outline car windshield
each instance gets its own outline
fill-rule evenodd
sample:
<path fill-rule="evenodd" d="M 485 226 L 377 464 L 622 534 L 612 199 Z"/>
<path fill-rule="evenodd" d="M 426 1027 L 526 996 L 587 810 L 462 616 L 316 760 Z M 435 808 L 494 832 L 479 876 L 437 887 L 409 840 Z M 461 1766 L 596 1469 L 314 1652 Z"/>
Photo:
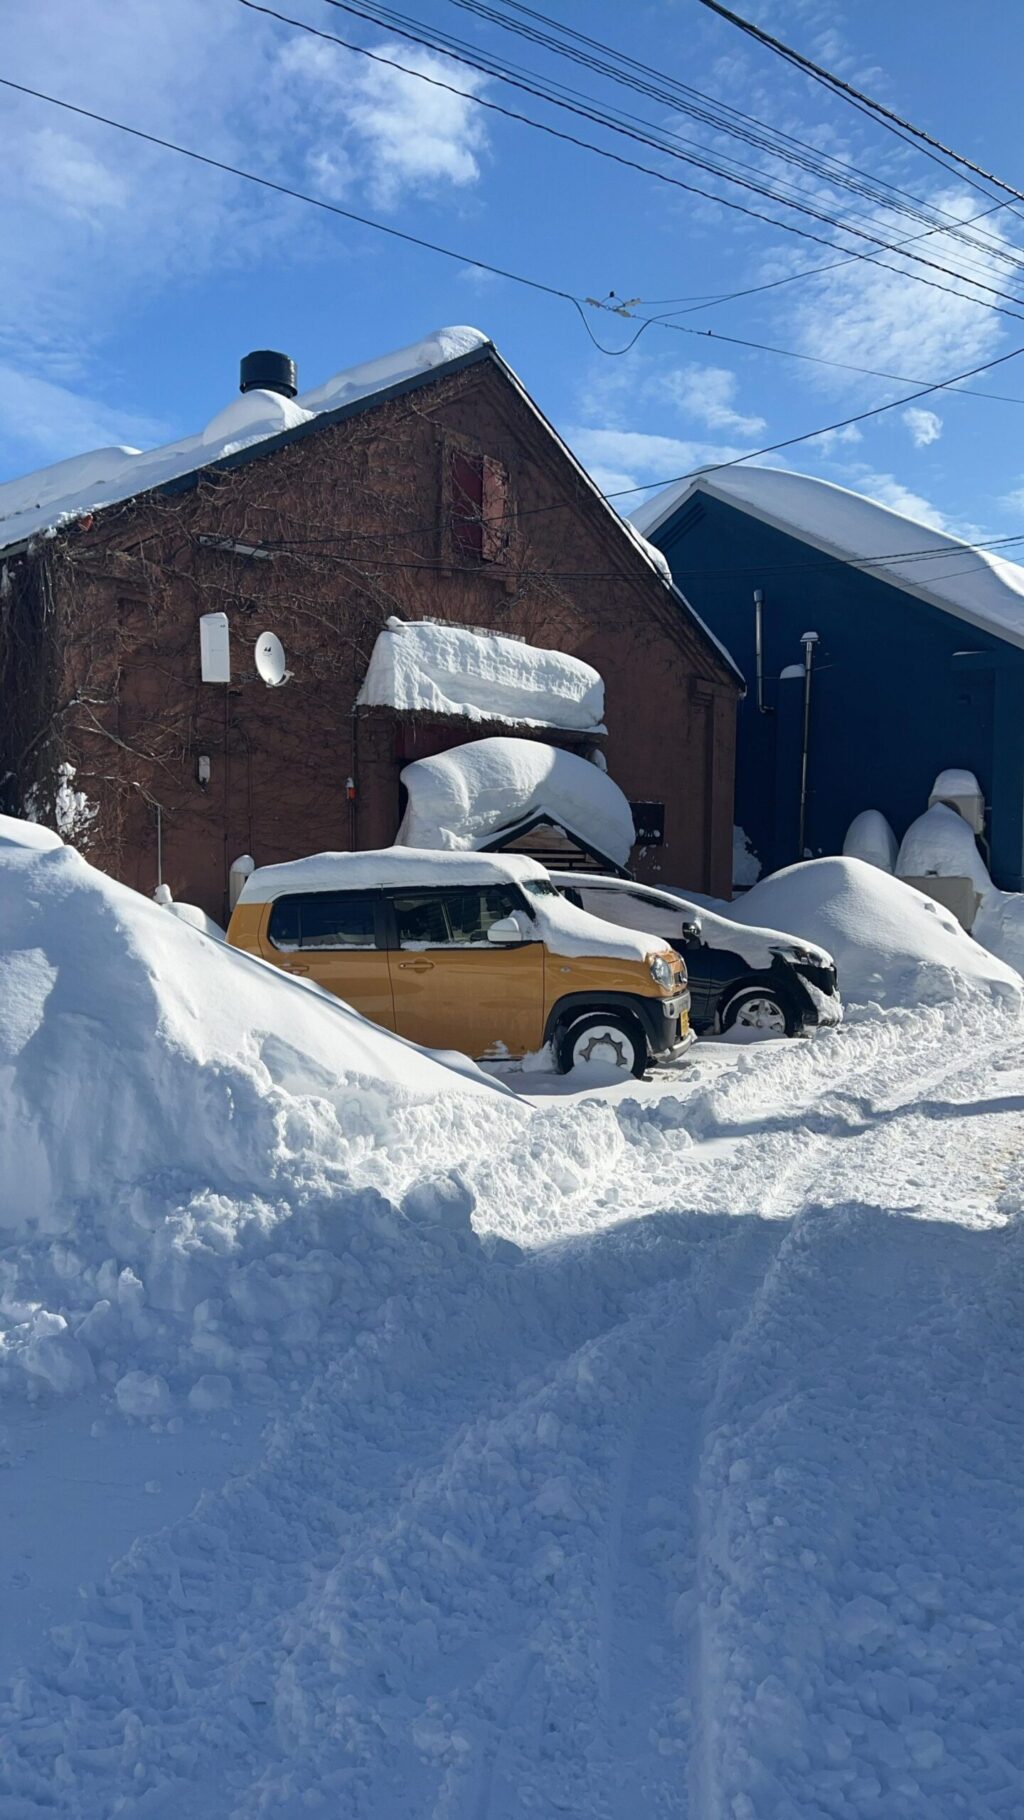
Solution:
<path fill-rule="evenodd" d="M 531 878 L 523 878 L 518 881 L 525 892 L 531 896 L 560 895 L 556 886 L 548 878 Z"/>

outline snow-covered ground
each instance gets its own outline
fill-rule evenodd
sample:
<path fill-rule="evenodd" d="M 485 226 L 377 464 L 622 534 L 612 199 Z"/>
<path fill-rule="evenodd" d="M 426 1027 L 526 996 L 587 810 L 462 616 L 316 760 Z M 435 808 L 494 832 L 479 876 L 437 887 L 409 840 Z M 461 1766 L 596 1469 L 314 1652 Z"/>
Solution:
<path fill-rule="evenodd" d="M 275 1030 L 292 1054 L 287 1079 L 260 1050 L 255 1001 L 242 993 L 239 1054 L 204 1054 L 200 995 L 190 1031 L 178 976 L 191 948 L 206 988 L 272 976 L 162 912 L 104 886 L 108 930 L 88 922 L 93 969 L 126 941 L 133 965 L 117 1015 L 178 1097 L 233 1123 L 226 1170 L 198 1138 L 166 1166 L 111 1174 L 98 1133 L 91 1186 L 66 1185 L 58 1220 L 33 1177 L 36 1213 L 13 1219 L 5 1180 L 0 1304 L 9 1330 L 47 1311 L 92 1362 L 67 1379 L 10 1368 L 2 1413 L 0 1814 L 131 1820 L 295 1820 L 313 1813 L 363 1820 L 821 1820 L 1020 1816 L 1024 1783 L 1024 1369 L 1020 1203 L 1024 1174 L 1024 1027 L 1013 977 L 933 980 L 928 945 L 881 1005 L 849 1005 L 846 1024 L 809 1042 L 699 1045 L 689 1066 L 611 1087 L 520 1073 L 521 1101 L 411 1051 L 415 1092 L 389 1079 L 404 1047 L 373 1031 L 358 1084 L 339 1035 L 339 1083 L 318 1102 L 308 1060 L 335 1010 L 284 980 L 274 987 Z M 9 955 L 41 952 L 58 979 L 31 1027 L 36 959 L 19 961 L 4 1008 L 22 1009 L 20 1069 L 36 1042 L 60 1091 L 58 1011 L 95 1072 L 103 1066 L 104 1014 L 95 980 L 88 1010 L 68 1004 L 61 892 L 82 915 L 89 869 L 42 845 L 18 862 L 28 889 L 0 901 L 0 938 Z M 237 1174 L 249 1132 L 252 1179 Z M 148 1022 L 153 1001 L 179 1014 Z"/>

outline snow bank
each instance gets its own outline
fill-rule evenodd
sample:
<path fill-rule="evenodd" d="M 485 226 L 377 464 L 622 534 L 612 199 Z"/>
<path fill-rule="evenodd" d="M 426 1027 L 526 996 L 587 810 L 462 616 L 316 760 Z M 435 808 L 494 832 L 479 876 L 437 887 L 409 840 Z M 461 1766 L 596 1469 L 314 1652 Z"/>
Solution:
<path fill-rule="evenodd" d="M 576 658 L 499 635 L 436 622 L 406 622 L 392 616 L 376 641 L 356 705 L 389 707 L 405 712 L 429 712 L 463 717 L 473 721 L 502 721 L 512 725 L 603 731 L 604 689 L 600 673 Z"/>
<path fill-rule="evenodd" d="M 199 1360 L 225 1371 L 237 1355 L 231 1327 L 294 1317 L 310 1339 L 309 1312 L 330 1296 L 330 1279 L 311 1260 L 324 1196 L 343 1221 L 372 1185 L 395 1193 L 421 1172 L 424 1141 L 523 1118 L 519 1104 L 476 1069 L 457 1070 L 374 1026 L 329 996 L 209 938 L 102 874 L 42 830 L 0 819 L 0 1330 L 0 1383 L 43 1383 L 62 1394 L 83 1389 L 102 1365 L 124 1364 L 176 1383 Z M 256 1258 L 293 1249 L 278 1268 Z"/>
<path fill-rule="evenodd" d="M 628 799 L 604 771 L 575 755 L 539 742 L 495 737 L 476 741 L 430 758 L 415 761 L 401 772 L 408 794 L 408 806 L 397 838 L 398 844 L 419 848 L 469 849 L 483 845 L 504 829 L 513 829 L 542 814 L 616 864 L 624 864 L 635 839 Z"/>
<path fill-rule="evenodd" d="M 763 467 L 736 467 L 672 485 L 644 504 L 631 517 L 639 532 L 651 538 L 692 494 L 706 493 L 807 541 L 826 553 L 868 564 L 864 572 L 881 577 L 920 598 L 930 599 L 957 617 L 1024 647 L 1024 569 L 1000 556 L 968 547 L 960 540 L 833 483 L 803 474 Z"/>
<path fill-rule="evenodd" d="M 438 330 L 410 346 L 342 372 L 294 400 L 258 388 L 235 398 L 200 432 L 144 453 L 129 447 L 111 447 L 70 458 L 0 486 L 0 548 L 37 534 L 49 527 L 170 482 L 251 445 L 311 421 L 317 414 L 335 409 L 412 378 L 488 344 L 488 338 L 475 328 L 458 327 Z"/>
<path fill-rule="evenodd" d="M 894 833 L 884 813 L 874 809 L 868 809 L 855 816 L 848 829 L 843 846 L 843 855 L 862 860 L 891 875 L 896 871 L 898 844 Z"/>
<path fill-rule="evenodd" d="M 954 999 L 965 986 L 1012 1004 L 1020 1004 L 1022 984 L 1018 975 L 965 934 L 953 916 L 932 900 L 859 859 L 844 857 L 819 859 L 794 865 L 761 881 L 729 909 L 732 916 L 743 924 L 771 925 L 814 940 L 832 953 L 837 964 L 840 990 L 847 1005 L 872 1003 L 887 1007 L 935 1004 Z"/>

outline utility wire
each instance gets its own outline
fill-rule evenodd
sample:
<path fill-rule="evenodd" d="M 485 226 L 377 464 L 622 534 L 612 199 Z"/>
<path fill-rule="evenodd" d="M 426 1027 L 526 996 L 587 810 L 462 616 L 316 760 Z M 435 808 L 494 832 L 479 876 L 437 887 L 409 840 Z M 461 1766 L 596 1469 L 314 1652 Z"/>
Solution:
<path fill-rule="evenodd" d="M 832 91 L 851 101 L 857 108 L 887 127 L 901 139 L 917 141 L 920 147 L 944 155 L 936 160 L 949 170 L 946 159 L 953 159 L 956 165 L 994 185 L 1018 201 L 1024 203 L 1024 192 L 957 151 L 884 104 L 873 99 L 834 73 L 819 65 L 779 39 L 731 11 L 716 0 L 699 0 L 701 4 Z"/>
<path fill-rule="evenodd" d="M 574 304 L 584 321 L 581 301 L 571 292 L 447 248 L 303 192 L 85 108 L 0 75 L 0 86 L 32 97 L 197 162 L 380 232 L 403 242 L 505 278 L 536 291 Z M 897 398 L 808 431 L 794 435 L 726 460 L 657 481 L 615 490 L 602 496 L 608 501 L 639 493 L 648 493 L 787 449 L 876 417 L 942 390 L 955 388 L 967 380 L 1024 355 L 1024 345 L 939 381 L 931 382 Z M 569 502 L 560 502 L 555 506 L 536 510 L 559 509 Z"/>
<path fill-rule="evenodd" d="M 294 20 L 252 0 L 237 0 L 240 5 L 268 14 L 287 24 L 379 62 L 390 64 L 408 75 L 552 136 L 724 207 L 846 254 L 852 250 L 839 242 L 672 175 L 646 165 L 513 110 L 389 58 L 303 22 Z M 706 160 L 663 146 L 657 147 L 675 158 L 824 224 L 948 276 L 957 282 L 1024 307 L 1024 299 L 962 271 L 957 270 L 820 210 L 778 194 L 769 187 L 728 173 Z M 589 110 L 545 94 L 535 85 L 511 76 L 500 76 L 507 84 L 642 143 L 651 141 L 632 130 L 602 119 Z M 952 289 L 918 273 L 889 265 L 871 253 L 856 252 L 852 255 L 948 293 Z M 380 22 L 376 15 L 352 0 L 326 0 L 329 5 L 375 24 Z M 497 73 L 462 52 L 446 51 L 446 55 L 482 73 Z M 438 47 L 431 40 L 408 29 L 392 24 L 404 37 L 430 50 Z M 960 291 L 953 293 L 981 306 L 999 310 L 1001 306 Z"/>
<path fill-rule="evenodd" d="M 619 315 L 621 309 L 474 257 L 411 234 L 295 188 L 163 138 L 68 101 L 0 76 L 0 86 L 45 102 L 181 156 L 444 257 L 503 278 L 575 306 L 586 326 L 583 305 Z M 899 375 L 830 360 L 706 330 L 693 329 L 655 317 L 638 317 L 630 310 L 629 315 L 644 328 L 651 326 L 788 357 L 922 387 L 908 397 L 915 398 L 938 390 L 969 390 L 961 381 L 992 365 L 1018 357 L 1018 349 L 968 373 L 948 380 L 922 382 Z M 978 391 L 971 394 L 1017 404 L 1024 400 Z M 848 418 L 841 426 L 831 425 L 826 430 L 809 432 L 793 441 L 809 439 L 857 420 Z M 900 399 L 878 409 L 896 408 L 909 400 Z"/>
<path fill-rule="evenodd" d="M 701 158 L 668 145 L 663 138 L 655 138 L 648 122 L 639 122 L 645 131 L 638 132 L 595 110 L 598 105 L 587 101 L 584 95 L 584 106 L 580 106 L 537 86 L 538 77 L 525 80 L 521 76 L 509 74 L 509 68 L 488 53 L 478 53 L 474 57 L 468 54 L 466 45 L 428 27 L 423 27 L 418 20 L 410 20 L 393 9 L 376 4 L 376 0 L 364 0 L 364 4 L 355 4 L 355 0 L 325 0 L 327 4 L 372 24 L 383 25 L 412 42 L 447 56 L 484 75 L 495 76 L 507 84 L 558 107 L 562 107 L 574 115 L 580 116 L 647 146 L 652 146 L 674 158 L 749 191 L 816 220 L 874 244 L 885 251 L 898 251 L 896 246 L 861 227 L 856 227 L 847 220 L 843 220 L 792 197 L 778 193 L 778 189 L 769 188 L 768 180 L 753 183 L 749 178 L 739 177 L 732 171 L 712 162 L 708 153 Z M 681 187 L 710 200 L 752 216 L 757 220 L 768 220 L 769 224 L 818 241 L 821 245 L 841 249 L 836 240 L 827 240 L 793 224 L 760 214 L 756 209 L 750 209 L 717 194 L 685 182 L 680 178 L 673 178 L 663 171 L 654 171 L 648 166 L 635 166 L 646 175 L 655 177 L 676 187 Z M 990 292 L 998 297 L 1009 297 L 1010 302 L 1021 302 L 1019 298 L 988 284 L 981 278 L 974 278 L 966 271 L 957 271 L 910 252 L 908 257 L 925 266 L 931 266 L 960 281 Z M 607 149 L 558 131 L 535 120 L 529 116 L 513 115 L 506 109 L 510 117 L 519 120 L 526 118 L 526 124 L 560 137 L 589 151 L 596 151 L 600 157 L 618 157 Z M 494 103 L 488 104 L 482 97 L 444 83 L 440 78 L 430 78 L 416 69 L 408 69 L 404 66 L 398 66 L 408 74 L 434 83 L 439 87 L 450 87 L 458 96 L 482 106 L 496 107 Z M 383 53 L 367 53 L 362 45 L 349 44 L 346 40 L 337 40 L 345 47 L 363 55 L 374 55 L 383 62 L 394 62 Z M 1020 268 L 1020 257 L 1002 246 L 999 257 L 1008 258 L 1015 268 Z M 300 22 L 290 22 L 319 35 L 330 37 L 329 33 L 318 33 L 318 27 L 308 27 Z M 995 258 L 991 249 L 975 245 L 975 249 Z M 945 232 L 955 238 L 959 230 L 954 227 L 946 227 Z M 629 166 L 633 161 L 619 156 L 616 161 Z M 678 140 L 678 135 L 668 135 L 677 138 L 677 144 L 696 144 L 691 140 Z M 906 273 L 906 277 L 920 277 L 915 273 Z M 886 206 L 893 207 L 886 199 L 881 198 Z M 431 35 L 424 37 L 424 31 L 431 31 Z M 940 227 L 939 222 L 933 222 L 933 227 Z M 918 218 L 926 218 L 917 211 Z M 750 170 L 758 167 L 745 166 Z M 972 298 L 978 303 L 980 298 Z M 872 255 L 861 255 L 868 258 Z"/>
<path fill-rule="evenodd" d="M 616 82 L 683 110 L 692 116 L 811 171 L 825 180 L 841 184 L 862 195 L 879 195 L 880 189 L 918 205 L 933 207 L 956 227 L 965 225 L 936 204 L 927 205 L 908 191 L 871 172 L 711 96 L 515 0 L 504 0 L 509 11 L 522 16 L 520 21 L 479 0 L 449 0 L 452 5 Z M 795 155 L 786 151 L 787 146 L 797 148 Z"/>

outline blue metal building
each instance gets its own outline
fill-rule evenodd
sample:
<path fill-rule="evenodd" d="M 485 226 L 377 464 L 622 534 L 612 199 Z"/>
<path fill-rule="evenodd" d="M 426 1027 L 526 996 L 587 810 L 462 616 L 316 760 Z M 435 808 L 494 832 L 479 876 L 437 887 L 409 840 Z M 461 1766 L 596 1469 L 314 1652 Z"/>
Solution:
<path fill-rule="evenodd" d="M 1024 569 L 822 480 L 776 470 L 733 468 L 669 489 L 635 514 L 633 522 L 667 557 L 675 582 L 745 672 L 749 688 L 739 710 L 736 816 L 767 872 L 799 858 L 805 710 L 805 633 L 818 633 L 812 654 L 803 847 L 805 854 L 839 853 L 852 817 L 868 807 L 882 810 L 900 839 L 911 821 L 926 808 L 935 775 L 948 766 L 974 771 L 986 797 L 990 868 L 999 886 L 1024 889 Z M 756 591 L 760 596 L 762 663 L 758 688 Z"/>

